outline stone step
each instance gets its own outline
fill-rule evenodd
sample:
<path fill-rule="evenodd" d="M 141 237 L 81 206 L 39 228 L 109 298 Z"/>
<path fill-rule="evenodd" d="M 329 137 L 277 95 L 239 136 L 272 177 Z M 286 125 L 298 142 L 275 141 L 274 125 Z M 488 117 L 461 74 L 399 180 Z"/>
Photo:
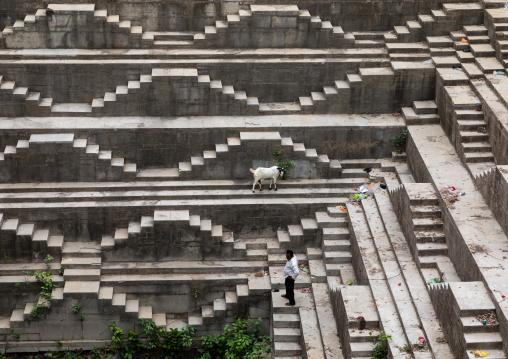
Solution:
<path fill-rule="evenodd" d="M 368 178 L 368 173 L 364 172 L 362 169 L 354 168 L 350 169 L 346 168 L 342 170 L 342 178 Z"/>
<path fill-rule="evenodd" d="M 446 241 L 446 237 L 443 231 L 417 231 L 413 233 L 415 233 L 415 237 L 417 241 L 417 243 L 425 243 L 432 242 L 445 243 Z"/>
<path fill-rule="evenodd" d="M 99 281 L 66 281 L 64 287 L 64 296 L 68 297 L 85 298 L 90 295 L 93 298 L 97 298 L 99 293 L 100 283 Z"/>
<path fill-rule="evenodd" d="M 448 247 L 446 243 L 434 242 L 426 242 L 422 243 L 418 243 L 416 244 L 417 254 L 420 256 L 437 256 L 441 255 L 446 256 L 448 253 Z"/>
<path fill-rule="evenodd" d="M 333 251 L 337 251 L 348 252 L 351 250 L 351 244 L 349 240 L 347 239 L 341 239 L 337 240 L 323 240 L 323 252 Z"/>
<path fill-rule="evenodd" d="M 232 273 L 246 273 L 252 271 L 263 271 L 267 268 L 266 259 L 262 261 L 216 261 L 212 262 L 190 261 L 169 261 L 147 262 L 136 262 L 102 263 L 101 269 L 103 275 L 139 274 L 139 275 L 160 274 L 209 274 Z"/>
<path fill-rule="evenodd" d="M 80 269 L 65 269 L 64 273 L 64 277 L 65 281 L 99 281 L 101 277 L 101 269 L 84 269 L 78 268 Z"/>
<path fill-rule="evenodd" d="M 443 229 L 443 223 L 440 218 L 414 218 L 412 219 L 413 225 L 413 230 L 418 232 L 425 231 L 442 231 Z"/>
<path fill-rule="evenodd" d="M 419 43 L 386 43 L 386 45 L 385 45 L 387 49 L 389 54 L 396 53 L 429 53 L 429 47 L 427 44 Z"/>
<path fill-rule="evenodd" d="M 324 253 L 324 259 L 327 264 L 329 263 L 332 264 L 348 263 L 352 262 L 352 257 L 351 252 L 347 251 L 327 251 L 325 252 Z"/>
<path fill-rule="evenodd" d="M 373 343 L 367 342 L 351 342 L 350 345 L 352 358 L 370 357 L 372 355 L 374 347 Z"/>
<path fill-rule="evenodd" d="M 277 103 L 259 103 L 259 113 L 263 113 L 290 114 L 301 113 L 303 104 L 299 103 L 285 102 L 281 102 Z M 307 101 L 302 101 L 305 103 Z"/>
<path fill-rule="evenodd" d="M 413 104 L 413 108 L 416 114 L 420 115 L 431 114 L 437 114 L 438 111 L 436 103 L 433 101 L 414 101 Z"/>
<path fill-rule="evenodd" d="M 194 45 L 194 40 L 159 40 L 153 42 L 153 47 L 156 49 L 160 49 L 168 47 L 177 47 L 175 48 L 182 47 L 186 47 Z"/>
<path fill-rule="evenodd" d="M 485 26 L 481 25 L 467 25 L 463 27 L 463 30 L 466 35 L 471 36 L 487 35 L 488 30 Z"/>
<path fill-rule="evenodd" d="M 379 334 L 379 331 L 368 328 L 364 329 L 366 330 L 351 329 L 352 328 L 348 329 L 351 344 L 352 343 L 357 343 L 361 342 L 366 343 L 364 342 L 369 342 L 369 338 L 371 337 L 370 333 L 372 332 L 372 336 Z"/>
<path fill-rule="evenodd" d="M 93 258 L 100 257 L 101 253 L 101 247 L 99 243 L 91 242 L 64 242 L 62 248 L 62 256 L 66 258 L 69 257 L 77 258 L 78 257 L 86 257 Z"/>
<path fill-rule="evenodd" d="M 275 341 L 274 344 L 274 353 L 276 357 L 285 356 L 300 356 L 302 352 L 301 346 L 300 343 L 288 342 L 281 342 Z"/>
<path fill-rule="evenodd" d="M 488 142 L 471 142 L 467 143 L 462 143 L 463 150 L 465 153 L 484 152 L 490 152 L 492 151 L 492 147 L 490 143 Z"/>
<path fill-rule="evenodd" d="M 491 333 L 464 333 L 464 337 L 466 344 L 467 349 L 476 349 L 480 348 L 485 349 L 503 349 L 503 341 L 501 336 L 499 332 L 493 332 Z"/>
<path fill-rule="evenodd" d="M 412 218 L 440 218 L 441 216 L 441 210 L 439 206 L 436 206 L 430 205 L 428 206 L 411 206 L 410 209 Z"/>
<path fill-rule="evenodd" d="M 61 265 L 66 269 L 89 268 L 101 268 L 101 257 L 66 257 L 61 260 Z"/>
<path fill-rule="evenodd" d="M 495 158 L 493 153 L 491 152 L 468 152 L 463 154 L 467 163 L 477 163 L 490 162 L 494 162 Z"/>
<path fill-rule="evenodd" d="M 503 350 L 497 350 L 487 349 L 489 350 L 485 350 L 489 353 L 489 359 L 505 359 L 507 358 Z M 468 350 L 466 351 L 467 355 L 467 359 L 476 359 L 477 357 L 474 353 L 473 355 L 474 351 L 472 350 Z M 504 2 L 504 0 L 503 0 L 503 4 Z M 487 1 L 489 0 L 484 0 Z"/>
<path fill-rule="evenodd" d="M 327 212 L 330 217 L 347 217 L 347 211 L 343 205 L 342 208 L 338 206 L 334 206 L 336 207 L 327 207 Z"/>
<path fill-rule="evenodd" d="M 268 256 L 268 252 L 267 249 L 247 249 L 246 252 L 246 259 L 249 261 L 260 261 L 267 260 Z"/>
<path fill-rule="evenodd" d="M 323 228 L 322 230 L 323 236 L 322 234 L 323 240 L 332 240 L 349 239 L 349 229 L 346 227 L 339 227 L 337 228 Z"/>
<path fill-rule="evenodd" d="M 464 131 L 477 131 L 482 128 L 485 129 L 487 124 L 484 120 L 457 120 L 458 128 L 459 130 Z"/>
<path fill-rule="evenodd" d="M 288 300 L 282 296 L 285 292 L 285 290 L 281 288 L 280 292 L 271 292 L 272 310 L 274 314 L 292 314 L 299 315 L 299 308 L 298 303 L 294 306 L 285 306 Z M 296 328 L 291 328 L 294 329 Z"/>
<path fill-rule="evenodd" d="M 479 132 L 475 131 L 460 131 L 459 133 L 461 141 L 464 142 L 488 142 L 489 137 L 488 133 Z"/>
<path fill-rule="evenodd" d="M 301 332 L 300 328 L 275 328 L 273 329 L 274 333 L 274 337 L 273 338 L 274 342 L 289 342 L 298 343 L 300 340 L 301 336 Z"/>
<path fill-rule="evenodd" d="M 334 217 L 330 216 L 327 212 L 316 212 L 315 214 L 315 218 L 320 229 L 321 228 L 328 228 L 347 227 L 348 222 L 346 218 L 344 217 Z"/>
<path fill-rule="evenodd" d="M 491 332 L 499 332 L 499 324 L 487 324 L 485 325 L 474 316 L 468 317 L 461 317 L 462 328 L 465 333 L 470 333 Z"/>
<path fill-rule="evenodd" d="M 484 119 L 484 115 L 482 111 L 470 110 L 459 110 L 455 109 L 454 111 L 456 115 L 457 120 L 482 120 Z"/>
<path fill-rule="evenodd" d="M 300 318 L 298 314 L 274 314 L 273 317 L 273 328 L 300 328 Z"/>
<path fill-rule="evenodd" d="M 453 45 L 453 41 L 450 37 L 446 36 L 428 36 L 426 40 L 427 44 L 430 48 L 442 48 L 449 47 Z"/>

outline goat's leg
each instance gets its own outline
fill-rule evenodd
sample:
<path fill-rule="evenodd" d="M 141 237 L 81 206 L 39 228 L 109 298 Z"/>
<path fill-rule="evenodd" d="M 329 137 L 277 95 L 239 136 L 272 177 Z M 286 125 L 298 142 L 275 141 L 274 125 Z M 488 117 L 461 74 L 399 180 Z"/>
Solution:
<path fill-rule="evenodd" d="M 254 194 L 255 190 L 255 186 L 257 182 L 257 178 L 254 178 L 254 180 L 252 188 L 252 191 Z"/>
<path fill-rule="evenodd" d="M 259 188 L 261 192 L 262 190 L 261 183 L 262 179 L 260 177 L 259 182 Z"/>
<path fill-rule="evenodd" d="M 277 182 L 277 178 L 272 179 L 274 180 L 274 187 L 275 191 L 277 191 L 276 182 Z"/>
<path fill-rule="evenodd" d="M 272 179 L 271 177 L 270 181 L 269 190 L 273 189 L 272 188 L 273 177 Z"/>

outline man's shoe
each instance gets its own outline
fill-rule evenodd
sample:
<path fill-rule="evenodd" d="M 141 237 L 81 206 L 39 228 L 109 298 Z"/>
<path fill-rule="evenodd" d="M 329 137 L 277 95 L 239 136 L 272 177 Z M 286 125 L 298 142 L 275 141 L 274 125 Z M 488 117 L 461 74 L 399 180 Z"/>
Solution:
<path fill-rule="evenodd" d="M 295 304 L 292 304 L 288 302 L 289 303 L 284 304 L 287 306 L 295 306 Z"/>
<path fill-rule="evenodd" d="M 286 298 L 287 298 L 287 295 L 283 294 L 285 295 L 281 295 L 281 297 Z"/>

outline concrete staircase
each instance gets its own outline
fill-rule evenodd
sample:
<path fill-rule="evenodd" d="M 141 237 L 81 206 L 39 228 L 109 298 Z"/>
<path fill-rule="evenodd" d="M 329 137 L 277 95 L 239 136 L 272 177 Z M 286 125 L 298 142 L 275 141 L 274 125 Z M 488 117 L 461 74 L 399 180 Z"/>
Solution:
<path fill-rule="evenodd" d="M 145 253 L 145 258 L 163 256 L 165 255 L 158 252 L 154 252 L 152 247 L 153 238 L 170 228 L 175 232 L 182 231 L 181 227 L 185 226 L 187 231 L 196 233 L 196 239 L 205 246 L 213 247 L 220 244 L 224 251 L 233 251 L 234 241 L 232 232 L 224 232 L 221 225 L 214 225 L 210 219 L 205 219 L 196 214 L 192 214 L 187 210 L 157 210 L 153 212 L 153 216 L 142 216 L 139 222 L 130 222 L 127 227 L 121 227 L 115 229 L 114 235 L 103 235 L 101 240 L 100 247 L 104 259 L 111 261 L 124 260 L 117 254 L 123 250 L 126 254 L 136 251 Z"/>
<path fill-rule="evenodd" d="M 291 137 L 282 137 L 279 132 L 240 132 L 238 137 L 228 137 L 225 143 L 215 144 L 215 150 L 206 150 L 196 155 L 190 157 L 190 161 L 183 161 L 178 163 L 178 168 L 173 168 L 163 169 L 159 168 L 139 170 L 136 177 L 139 179 L 160 178 L 168 179 L 187 178 L 208 178 L 212 176 L 216 178 L 230 179 L 239 176 L 234 167 L 229 171 L 223 170 L 219 173 L 216 169 L 216 161 L 221 161 L 226 163 L 232 161 L 237 162 L 237 157 L 242 154 L 251 151 L 256 151 L 256 148 L 265 147 L 280 148 L 285 157 L 297 160 L 308 161 L 314 165 L 320 177 L 326 177 L 337 175 L 335 168 L 331 166 L 332 162 L 326 154 L 318 154 L 316 149 L 308 148 L 302 143 L 294 143 Z M 250 173 L 245 175 L 250 177 Z"/>

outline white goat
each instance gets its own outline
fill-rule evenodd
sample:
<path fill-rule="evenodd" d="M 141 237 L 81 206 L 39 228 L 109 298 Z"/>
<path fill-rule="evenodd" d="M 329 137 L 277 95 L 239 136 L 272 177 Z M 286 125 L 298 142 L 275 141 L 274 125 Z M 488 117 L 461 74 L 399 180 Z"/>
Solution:
<path fill-rule="evenodd" d="M 274 184 L 275 191 L 277 191 L 276 184 L 277 178 L 282 177 L 285 173 L 284 169 L 277 166 L 273 166 L 269 168 L 259 167 L 255 170 L 250 167 L 250 171 L 254 176 L 254 181 L 252 190 L 254 194 L 255 183 L 259 183 L 260 192 L 262 191 L 261 184 L 262 179 L 270 179 L 270 189 L 271 191 L 272 181 Z"/>

